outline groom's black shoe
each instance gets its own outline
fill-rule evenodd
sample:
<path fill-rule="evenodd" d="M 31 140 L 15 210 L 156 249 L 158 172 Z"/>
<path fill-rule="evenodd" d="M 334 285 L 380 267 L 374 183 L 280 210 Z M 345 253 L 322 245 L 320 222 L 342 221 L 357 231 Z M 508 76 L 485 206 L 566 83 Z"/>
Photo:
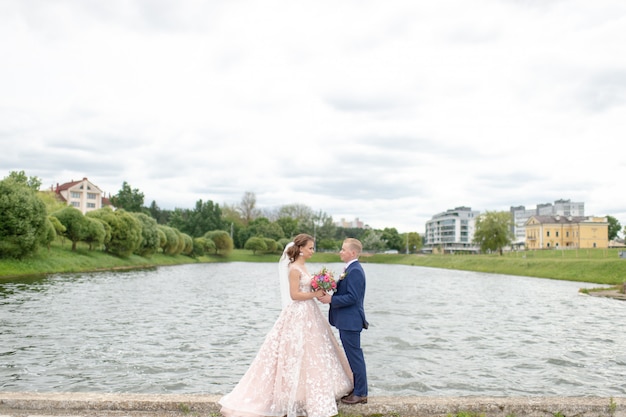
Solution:
<path fill-rule="evenodd" d="M 349 396 L 353 395 L 354 390 L 351 390 L 350 392 L 342 397 L 341 396 L 342 400 L 344 398 L 350 397 Z"/>
<path fill-rule="evenodd" d="M 353 395 L 348 395 L 350 396 L 341 399 L 341 402 L 345 404 L 357 404 L 361 403 L 366 404 L 367 402 L 367 396 L 362 396 L 364 397 Z"/>

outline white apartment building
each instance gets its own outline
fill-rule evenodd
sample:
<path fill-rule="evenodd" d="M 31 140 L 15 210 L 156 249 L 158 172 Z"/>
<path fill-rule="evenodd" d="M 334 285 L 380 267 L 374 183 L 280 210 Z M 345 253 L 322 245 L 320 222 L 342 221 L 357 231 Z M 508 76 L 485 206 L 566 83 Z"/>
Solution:
<path fill-rule="evenodd" d="M 479 248 L 472 243 L 474 236 L 476 219 L 481 213 L 468 207 L 457 207 L 435 215 L 430 220 L 426 222 L 426 228 L 423 241 L 423 250 L 427 252 L 432 252 L 438 250 L 445 252 L 478 252 Z"/>

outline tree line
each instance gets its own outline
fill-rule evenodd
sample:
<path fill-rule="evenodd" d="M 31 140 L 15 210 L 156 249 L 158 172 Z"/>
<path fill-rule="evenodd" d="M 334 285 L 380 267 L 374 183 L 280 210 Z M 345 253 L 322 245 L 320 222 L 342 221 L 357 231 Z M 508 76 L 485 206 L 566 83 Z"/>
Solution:
<path fill-rule="evenodd" d="M 317 251 L 337 251 L 346 237 L 353 237 L 361 240 L 366 251 L 373 252 L 395 250 L 401 253 L 418 253 L 422 247 L 422 237 L 416 232 L 401 234 L 394 228 L 372 229 L 339 227 L 334 224 L 332 217 L 322 211 L 316 211 L 303 204 L 289 204 L 273 209 L 258 209 L 254 192 L 245 192 L 239 204 L 217 204 L 210 200 L 198 200 L 193 208 L 161 209 L 154 200 L 149 206 L 144 206 L 144 194 L 124 181 L 120 190 L 110 200 L 115 209 L 106 207 L 85 214 L 59 200 L 53 191 L 40 191 L 41 181 L 38 177 L 28 177 L 24 171 L 13 171 L 0 182 L 0 257 L 21 258 L 33 253 L 41 246 L 48 247 L 57 238 L 70 241 L 74 251 L 78 242 L 85 242 L 91 250 L 103 250 L 117 256 L 126 257 L 132 254 L 148 257 L 157 252 L 172 255 L 182 254 L 195 257 L 207 254 L 227 254 L 235 248 L 264 253 L 279 252 L 297 233 L 307 233 L 315 237 Z M 477 218 L 473 242 L 484 252 L 501 252 L 512 243 L 512 218 L 509 212 L 486 211 Z M 609 240 L 617 238 L 622 226 L 613 216 L 606 216 L 609 224 Z"/>
<path fill-rule="evenodd" d="M 60 201 L 54 191 L 40 191 L 41 181 L 38 177 L 28 177 L 24 171 L 13 171 L 0 182 L 0 257 L 22 258 L 34 253 L 41 247 L 48 247 L 57 238 L 70 241 L 74 251 L 80 241 L 86 243 L 90 250 L 101 250 L 123 258 L 133 254 L 148 257 L 157 252 L 174 255 L 201 256 L 207 254 L 227 254 L 235 248 L 248 249 L 254 252 L 278 252 L 298 233 L 308 233 L 315 237 L 317 250 L 338 250 L 344 238 L 353 237 L 360 239 L 368 251 L 394 250 L 415 253 L 421 249 L 422 242 L 419 233 L 399 234 L 395 227 L 380 230 L 336 227 L 331 216 L 301 204 L 288 204 L 272 210 L 261 210 L 256 207 L 256 195 L 251 192 L 245 192 L 239 204 L 221 206 L 211 201 L 198 200 L 193 208 L 161 209 L 154 200 L 149 206 L 144 206 L 144 194 L 124 181 L 117 194 L 110 199 L 115 209 L 107 207 L 85 213 Z"/>

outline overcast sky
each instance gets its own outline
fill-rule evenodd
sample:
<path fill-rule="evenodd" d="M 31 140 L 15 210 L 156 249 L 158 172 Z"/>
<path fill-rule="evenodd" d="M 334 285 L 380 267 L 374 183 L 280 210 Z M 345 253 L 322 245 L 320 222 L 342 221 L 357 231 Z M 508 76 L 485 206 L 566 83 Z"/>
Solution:
<path fill-rule="evenodd" d="M 117 194 L 124 180 L 144 193 L 146 206 L 155 200 L 162 209 L 193 208 L 198 199 L 237 205 L 247 190 L 256 194 L 258 208 L 269 209 L 288 204 L 304 204 L 337 220 L 358 218 L 375 228 L 396 227 L 399 232 L 422 231 L 432 215 L 460 206 L 489 212 L 523 204 L 528 208 L 562 199 L 585 203 L 585 215 L 611 215 L 626 225 L 626 162 L 623 149 L 626 137 L 626 3 L 622 0 L 472 0 L 402 1 L 192 0 L 0 0 L 0 179 L 13 170 L 42 178 L 43 188 L 86 177 L 108 194 Z"/>

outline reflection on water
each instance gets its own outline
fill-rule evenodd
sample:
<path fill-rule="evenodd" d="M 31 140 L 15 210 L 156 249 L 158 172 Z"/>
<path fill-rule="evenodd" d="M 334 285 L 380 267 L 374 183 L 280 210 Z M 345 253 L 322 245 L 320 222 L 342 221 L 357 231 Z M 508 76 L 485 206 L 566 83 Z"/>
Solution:
<path fill-rule="evenodd" d="M 229 263 L 164 267 L 156 270 L 55 276 L 0 283 L 0 391 L 58 391 L 221 394 L 229 391 L 244 373 L 279 312 L 280 300 L 275 286 L 276 264 Z M 626 395 L 626 335 L 617 324 L 626 314 L 626 302 L 578 295 L 578 288 L 596 285 L 415 267 L 365 264 L 368 281 L 365 309 L 371 325 L 362 338 L 367 363 L 371 395 L 606 396 Z M 341 264 L 330 264 L 329 268 L 340 271 Z"/>

